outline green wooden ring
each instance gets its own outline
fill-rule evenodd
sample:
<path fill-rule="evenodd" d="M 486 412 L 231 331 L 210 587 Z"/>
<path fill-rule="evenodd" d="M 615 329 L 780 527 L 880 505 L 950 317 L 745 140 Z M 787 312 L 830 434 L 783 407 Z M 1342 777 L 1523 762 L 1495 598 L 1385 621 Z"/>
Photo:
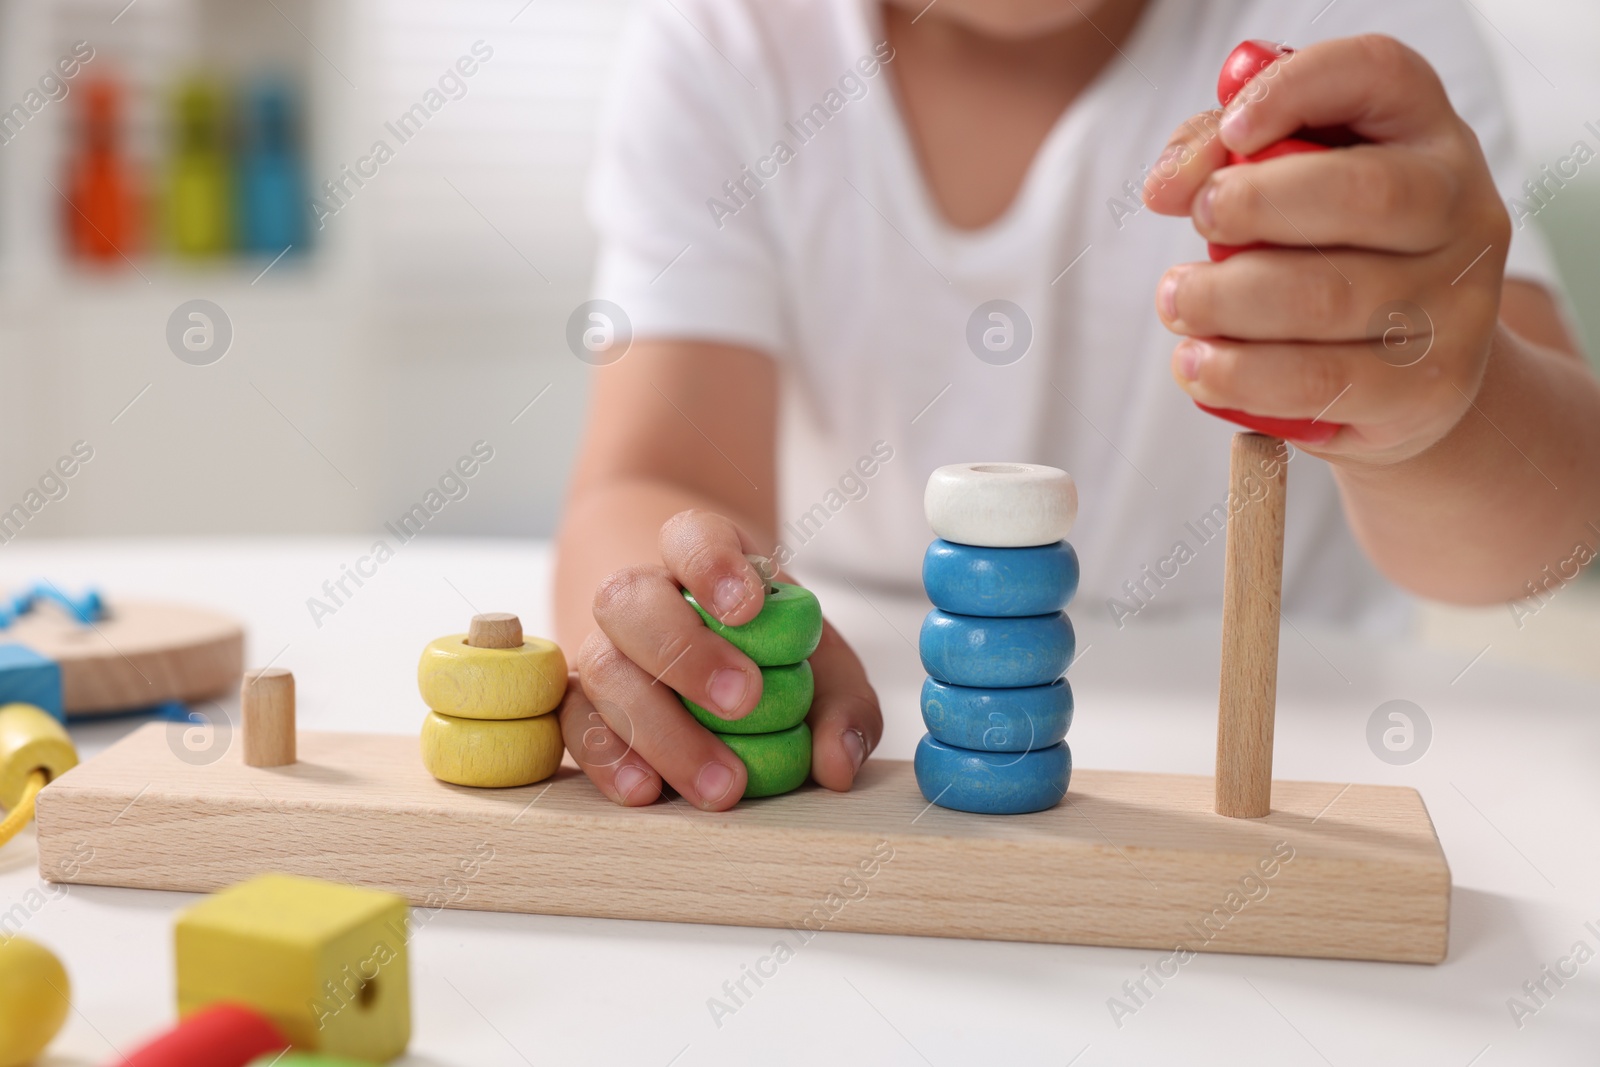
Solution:
<path fill-rule="evenodd" d="M 810 708 L 814 693 L 814 679 L 812 669 L 808 661 L 790 665 L 761 668 L 763 683 L 762 695 L 755 708 L 743 718 L 734 720 L 725 719 L 680 695 L 681 701 L 701 725 L 718 734 L 752 734 L 771 733 L 786 730 L 805 720 Z"/>
<path fill-rule="evenodd" d="M 791 665 L 806 660 L 816 649 L 822 634 L 822 613 L 815 595 L 802 587 L 785 582 L 772 582 L 769 586 L 762 609 L 755 619 L 741 626 L 734 627 L 723 624 L 701 607 L 686 589 L 682 594 L 701 616 L 708 628 L 728 641 L 762 667 Z"/>
<path fill-rule="evenodd" d="M 803 722 L 789 729 L 773 733 L 725 735 L 721 739 L 746 766 L 748 773 L 747 785 L 743 795 L 746 799 L 778 795 L 795 790 L 808 779 L 811 763 L 812 739 L 810 728 Z"/>

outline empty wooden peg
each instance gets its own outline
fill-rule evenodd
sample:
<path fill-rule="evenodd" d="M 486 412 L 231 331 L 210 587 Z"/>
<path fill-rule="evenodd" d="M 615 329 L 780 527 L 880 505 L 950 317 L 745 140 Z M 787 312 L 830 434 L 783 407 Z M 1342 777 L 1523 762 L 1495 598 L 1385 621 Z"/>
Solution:
<path fill-rule="evenodd" d="M 502 649 L 519 647 L 525 642 L 519 617 L 510 613 L 487 613 L 473 616 L 470 623 L 467 643 L 473 647 Z"/>
<path fill-rule="evenodd" d="M 241 686 L 241 713 L 244 763 L 256 767 L 273 767 L 293 764 L 296 760 L 295 684 L 292 672 L 282 668 L 268 668 L 245 673 Z"/>
<path fill-rule="evenodd" d="M 1284 531 L 1287 456 L 1283 440 L 1261 434 L 1237 433 L 1232 441 L 1226 545 L 1215 789 L 1215 811 L 1231 818 L 1260 818 L 1271 811 L 1272 767 Z"/>

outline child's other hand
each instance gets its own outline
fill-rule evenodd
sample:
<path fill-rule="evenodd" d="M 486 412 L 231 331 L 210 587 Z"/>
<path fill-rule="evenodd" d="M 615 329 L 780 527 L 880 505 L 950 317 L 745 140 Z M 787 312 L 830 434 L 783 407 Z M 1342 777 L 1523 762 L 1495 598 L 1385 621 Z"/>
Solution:
<path fill-rule="evenodd" d="M 1452 109 L 1440 80 L 1421 56 L 1389 37 L 1367 36 L 1320 43 L 1281 59 L 1263 72 L 1221 113 L 1197 116 L 1179 130 L 1145 185 L 1145 202 L 1160 214 L 1190 215 L 1199 234 L 1220 245 L 1245 245 L 1259 241 L 1285 247 L 1242 252 L 1220 263 L 1187 263 L 1168 270 L 1157 289 L 1157 311 L 1169 329 L 1185 336 L 1172 355 L 1172 374 L 1194 399 L 1207 405 L 1284 418 L 1314 418 L 1345 426 L 1329 443 L 1312 450 L 1338 462 L 1389 463 L 1415 456 L 1438 441 L 1460 421 L 1477 394 L 1495 332 L 1511 224 L 1473 132 Z M 1228 167 L 1226 149 L 1250 156 L 1305 127 L 1347 127 L 1371 143 Z"/>
<path fill-rule="evenodd" d="M 756 550 L 731 519 L 692 509 L 673 516 L 661 528 L 659 544 L 663 564 L 630 566 L 607 577 L 594 594 L 593 613 L 600 628 L 585 642 L 576 659 L 581 689 L 574 687 L 560 710 L 565 745 L 580 767 L 606 796 L 628 806 L 652 803 L 661 793 L 663 780 L 702 810 L 726 810 L 742 797 L 748 776 L 743 763 L 711 732 L 700 726 L 679 701 L 678 693 L 733 720 L 753 711 L 763 690 L 760 670 L 748 657 L 708 629 L 680 592 L 685 587 L 724 624 L 745 625 L 763 607 L 763 582 L 744 554 Z M 812 778 L 829 789 L 848 790 L 862 763 L 881 736 L 882 721 L 877 698 L 855 653 L 826 622 L 821 642 L 811 658 L 816 690 L 807 720 L 813 734 Z"/>

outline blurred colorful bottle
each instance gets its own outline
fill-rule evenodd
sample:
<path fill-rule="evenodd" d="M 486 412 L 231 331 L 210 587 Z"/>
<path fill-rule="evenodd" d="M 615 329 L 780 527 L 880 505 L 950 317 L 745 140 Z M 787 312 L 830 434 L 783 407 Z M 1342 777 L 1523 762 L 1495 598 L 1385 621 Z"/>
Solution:
<path fill-rule="evenodd" d="M 181 86 L 174 100 L 172 155 L 169 164 L 165 221 L 169 245 L 180 255 L 208 258 L 231 248 L 231 192 L 221 90 L 206 80 L 194 79 Z"/>
<path fill-rule="evenodd" d="M 64 205 L 63 225 L 67 247 L 73 257 L 92 262 L 119 261 L 137 251 L 139 245 L 137 187 L 128 161 L 122 153 L 119 125 L 122 108 L 121 90 L 113 83 L 102 79 L 85 84 L 80 91 L 81 103 L 74 144 L 68 156 L 63 189 L 69 204 Z"/>
<path fill-rule="evenodd" d="M 276 80 L 265 80 L 253 89 L 244 123 L 243 149 L 238 164 L 239 197 L 237 222 L 240 247 L 247 251 L 276 255 L 291 247 L 299 251 L 305 244 L 306 201 L 297 111 L 294 95 L 288 85 Z"/>

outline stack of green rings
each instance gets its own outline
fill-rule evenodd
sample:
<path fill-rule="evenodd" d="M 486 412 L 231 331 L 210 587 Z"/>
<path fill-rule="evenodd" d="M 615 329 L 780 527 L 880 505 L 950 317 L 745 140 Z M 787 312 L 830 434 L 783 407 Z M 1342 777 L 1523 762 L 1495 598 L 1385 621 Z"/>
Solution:
<path fill-rule="evenodd" d="M 748 776 L 745 798 L 772 796 L 790 792 L 806 782 L 811 764 L 812 735 L 805 722 L 814 694 L 813 672 L 808 660 L 820 641 L 822 626 L 821 608 L 814 594 L 798 585 L 769 581 L 762 610 L 751 622 L 737 627 L 722 624 L 700 606 L 687 590 L 683 595 L 713 631 L 751 658 L 761 669 L 764 685 L 759 703 L 747 716 L 736 720 L 726 720 L 690 700 L 679 697 L 697 721 L 716 734 L 746 765 Z"/>

